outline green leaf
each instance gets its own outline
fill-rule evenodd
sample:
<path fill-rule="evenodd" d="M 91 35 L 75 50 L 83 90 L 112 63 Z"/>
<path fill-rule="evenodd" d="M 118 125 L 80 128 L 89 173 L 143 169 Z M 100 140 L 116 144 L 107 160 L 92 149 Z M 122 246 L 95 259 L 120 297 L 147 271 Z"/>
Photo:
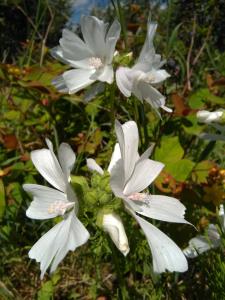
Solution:
<path fill-rule="evenodd" d="M 178 161 L 173 163 L 170 163 L 166 165 L 165 170 L 167 171 L 178 181 L 184 182 L 187 179 L 191 172 L 195 164 L 190 160 L 186 159 L 182 159 Z"/>
<path fill-rule="evenodd" d="M 95 99 L 95 100 L 90 102 L 86 105 L 85 110 L 88 115 L 93 117 L 94 118 L 98 113 L 100 108 L 101 100 L 102 99 Z"/>
<path fill-rule="evenodd" d="M 24 169 L 24 163 L 20 162 L 18 162 L 14 164 L 11 168 L 12 170 L 23 171 Z"/>
<path fill-rule="evenodd" d="M 198 135 L 203 131 L 204 127 L 204 126 L 199 124 L 197 119 L 196 114 L 191 114 L 182 119 L 182 127 L 187 134 L 194 135 Z"/>
<path fill-rule="evenodd" d="M 51 300 L 53 296 L 53 285 L 52 281 L 48 281 L 44 283 L 41 288 L 38 292 L 38 300 Z"/>
<path fill-rule="evenodd" d="M 214 95 L 207 89 L 209 88 L 202 88 L 193 93 L 189 98 L 189 106 L 194 109 L 200 109 L 204 108 L 206 102 L 209 102 L 213 104 L 224 104 L 225 100 L 225 99 Z"/>
<path fill-rule="evenodd" d="M 89 190 L 89 188 L 86 178 L 82 176 L 76 176 L 72 175 L 71 178 L 71 183 L 74 188 L 74 189 L 76 193 L 79 198 L 83 198 L 85 193 Z"/>
<path fill-rule="evenodd" d="M 5 208 L 5 191 L 3 182 L 0 178 L 0 220 L 2 219 L 4 214 Z"/>
<path fill-rule="evenodd" d="M 214 163 L 210 161 L 206 160 L 205 161 L 201 161 L 201 162 L 197 164 L 193 170 L 192 175 L 192 180 L 197 183 L 201 184 L 202 183 L 207 183 L 207 178 L 209 174 L 210 169 L 214 166 Z"/>
<path fill-rule="evenodd" d="M 155 159 L 167 165 L 168 164 L 179 161 L 183 157 L 184 151 L 179 142 L 179 141 L 178 137 L 164 136 L 161 141 L 160 147 L 157 147 L 155 151 Z"/>
<path fill-rule="evenodd" d="M 19 120 L 21 115 L 19 111 L 12 110 L 10 111 L 9 111 L 5 113 L 4 112 L 3 119 L 5 119 L 11 121 L 17 121 Z"/>
<path fill-rule="evenodd" d="M 179 23 L 173 30 L 170 36 L 168 43 L 168 52 L 169 50 L 168 56 L 170 56 L 173 50 L 173 49 L 176 45 L 177 38 L 178 36 L 178 32 L 182 24 L 183 23 Z"/>

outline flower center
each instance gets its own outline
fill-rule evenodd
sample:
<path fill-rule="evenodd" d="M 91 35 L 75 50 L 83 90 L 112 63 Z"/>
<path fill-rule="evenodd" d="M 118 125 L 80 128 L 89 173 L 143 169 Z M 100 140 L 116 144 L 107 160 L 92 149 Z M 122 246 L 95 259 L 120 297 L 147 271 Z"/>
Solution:
<path fill-rule="evenodd" d="M 51 214 L 64 215 L 65 211 L 73 207 L 75 203 L 73 202 L 56 201 L 55 202 L 49 205 L 48 209 L 48 213 Z"/>
<path fill-rule="evenodd" d="M 128 199 L 135 201 L 137 201 L 146 202 L 148 199 L 149 195 L 144 193 L 134 193 L 130 195 L 129 194 Z"/>
<path fill-rule="evenodd" d="M 155 76 L 151 74 L 149 74 L 146 79 L 147 82 L 150 83 L 154 81 L 155 80 Z"/>
<path fill-rule="evenodd" d="M 102 67 L 103 65 L 103 63 L 101 59 L 97 57 L 92 57 L 90 58 L 89 59 L 89 65 L 95 68 L 96 69 L 98 69 Z"/>
<path fill-rule="evenodd" d="M 146 73 L 142 71 L 137 71 L 135 75 L 136 79 L 135 77 L 135 80 L 137 83 L 141 81 L 143 81 L 149 84 L 151 84 L 153 81 L 154 83 L 155 77 L 154 75 L 150 73 Z"/>

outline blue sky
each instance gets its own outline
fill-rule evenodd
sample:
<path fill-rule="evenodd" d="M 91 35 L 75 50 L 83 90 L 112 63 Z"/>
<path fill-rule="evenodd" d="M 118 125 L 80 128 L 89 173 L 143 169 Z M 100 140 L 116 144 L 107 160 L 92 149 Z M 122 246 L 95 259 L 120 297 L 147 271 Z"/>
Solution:
<path fill-rule="evenodd" d="M 77 0 L 75 1 L 74 1 L 72 17 L 73 22 L 79 22 L 81 14 L 82 15 L 89 15 L 91 11 L 94 7 L 104 8 L 109 4 L 110 0 Z"/>
<path fill-rule="evenodd" d="M 92 10 L 94 7 L 103 8 L 107 7 L 110 3 L 112 1 L 108 0 L 74 0 L 74 2 L 72 10 L 72 17 L 71 15 L 72 22 L 77 23 L 79 23 L 81 15 L 89 15 Z M 156 0 L 154 1 L 162 4 L 166 4 L 167 2 L 167 0 Z M 153 0 L 152 2 L 154 2 Z M 135 1 L 134 2 L 135 4 Z"/>

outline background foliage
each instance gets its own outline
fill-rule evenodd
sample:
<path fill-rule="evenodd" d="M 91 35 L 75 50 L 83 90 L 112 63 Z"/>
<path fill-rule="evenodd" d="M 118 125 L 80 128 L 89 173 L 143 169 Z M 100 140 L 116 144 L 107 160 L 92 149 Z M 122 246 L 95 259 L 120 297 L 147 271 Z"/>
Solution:
<path fill-rule="evenodd" d="M 88 197 L 99 197 L 100 191 L 92 193 L 93 183 L 85 166 L 85 158 L 94 156 L 102 167 L 107 167 L 115 140 L 115 136 L 111 129 L 111 97 L 115 97 L 116 118 L 123 122 L 132 118 L 139 124 L 141 139 L 140 149 L 144 150 L 151 141 L 155 143 L 153 158 L 164 163 L 165 168 L 152 187 L 152 192 L 171 195 L 180 199 L 187 206 L 187 219 L 195 225 L 201 233 L 209 223 L 217 223 L 217 206 L 225 200 L 224 186 L 225 179 L 224 143 L 203 141 L 197 137 L 206 127 L 197 123 L 196 112 L 200 109 L 214 110 L 225 106 L 225 62 L 223 25 L 225 18 L 224 2 L 219 0 L 201 1 L 171 1 L 166 9 L 162 10 L 156 5 L 151 4 L 151 18 L 159 23 L 155 44 L 159 53 L 163 53 L 167 61 L 166 67 L 171 76 L 163 88 L 163 93 L 167 95 L 169 105 L 175 110 L 171 116 L 164 112 L 161 120 L 147 107 L 136 103 L 138 114 L 133 111 L 133 99 L 126 99 L 115 89 L 115 95 L 107 87 L 88 104 L 83 103 L 84 92 L 69 96 L 59 94 L 51 84 L 52 79 L 67 68 L 53 59 L 49 53 L 49 48 L 56 45 L 70 13 L 68 2 L 63 0 L 51 1 L 41 0 L 37 1 L 13 0 L 0 3 L 0 55 L 1 59 L 0 70 L 0 240 L 1 247 L 0 258 L 0 299 L 121 299 L 120 285 L 122 279 L 126 288 L 122 293 L 125 299 L 207 299 L 224 299 L 225 274 L 224 255 L 224 247 L 212 250 L 196 259 L 189 262 L 189 272 L 182 274 L 166 273 L 157 277 L 152 271 L 150 251 L 145 238 L 134 221 L 118 208 L 119 213 L 125 223 L 131 250 L 126 260 L 117 250 L 111 254 L 110 242 L 105 234 L 97 228 L 94 211 L 83 220 L 92 236 L 88 244 L 75 252 L 69 254 L 52 277 L 46 276 L 44 282 L 40 282 L 38 264 L 28 259 L 27 252 L 37 239 L 52 226 L 53 221 L 39 222 L 26 218 L 25 212 L 31 200 L 21 187 L 26 182 L 44 184 L 31 162 L 29 154 L 32 150 L 45 147 L 44 138 L 48 137 L 53 141 L 56 148 L 61 141 L 68 142 L 77 154 L 77 163 L 74 171 L 73 184 L 81 201 L 88 201 Z M 145 38 L 148 9 L 148 1 L 141 1 L 134 4 L 129 2 L 119 10 L 114 11 L 113 6 L 102 14 L 107 20 L 112 20 L 116 12 L 125 29 L 118 45 L 121 55 L 118 59 L 124 64 L 130 64 L 137 56 Z M 181 225 L 159 225 L 173 237 L 180 247 L 184 248 L 190 238 L 196 235 L 194 229 Z M 129 62 L 123 55 L 132 49 L 133 55 Z"/>

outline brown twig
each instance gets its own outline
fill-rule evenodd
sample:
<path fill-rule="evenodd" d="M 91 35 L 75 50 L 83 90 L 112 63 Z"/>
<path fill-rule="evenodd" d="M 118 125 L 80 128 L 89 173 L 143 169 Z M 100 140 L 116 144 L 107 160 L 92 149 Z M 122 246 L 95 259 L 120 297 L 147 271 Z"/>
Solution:
<path fill-rule="evenodd" d="M 209 27 L 207 33 L 206 37 L 202 45 L 198 51 L 191 65 L 193 66 L 190 69 L 190 58 L 187 57 L 187 62 L 189 59 L 189 64 L 187 64 L 187 81 L 182 92 L 182 94 L 183 96 L 186 92 L 191 90 L 191 85 L 190 80 L 194 70 L 194 67 L 197 63 L 205 48 L 209 39 L 211 32 L 213 24 L 213 22 L 212 22 Z M 191 44 L 190 47 L 191 49 Z M 190 48 L 189 51 L 190 53 Z M 191 58 L 191 53 L 190 56 Z M 192 45 L 192 42 L 191 43 Z M 193 49 L 193 46 L 192 47 Z M 189 53 L 188 54 L 189 56 Z"/>

